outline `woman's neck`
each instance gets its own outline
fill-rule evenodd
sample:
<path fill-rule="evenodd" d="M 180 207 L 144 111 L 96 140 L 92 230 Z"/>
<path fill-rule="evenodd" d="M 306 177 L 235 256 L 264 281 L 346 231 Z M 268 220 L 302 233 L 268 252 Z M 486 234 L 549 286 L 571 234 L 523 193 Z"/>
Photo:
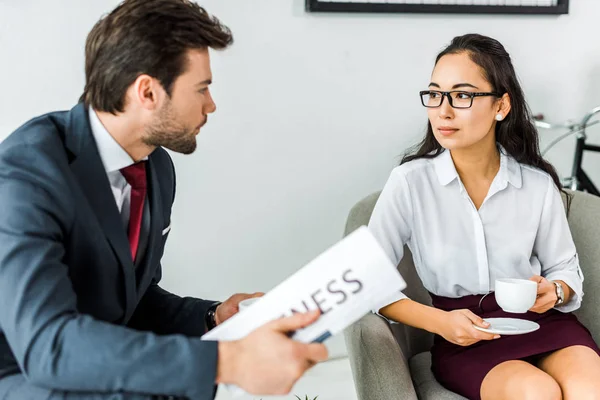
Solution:
<path fill-rule="evenodd" d="M 482 179 L 492 181 L 498 172 L 500 167 L 500 154 L 494 140 L 490 145 L 489 141 L 483 141 L 467 148 L 457 149 L 451 150 L 451 155 L 456 169 L 462 181 L 466 181 L 474 179 L 478 181 Z"/>

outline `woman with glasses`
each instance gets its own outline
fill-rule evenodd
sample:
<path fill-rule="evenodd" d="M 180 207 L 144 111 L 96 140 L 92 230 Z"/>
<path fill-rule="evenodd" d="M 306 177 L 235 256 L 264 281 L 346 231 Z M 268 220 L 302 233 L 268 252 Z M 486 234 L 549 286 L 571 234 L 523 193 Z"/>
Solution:
<path fill-rule="evenodd" d="M 396 301 L 378 310 L 386 318 L 436 333 L 432 354 L 432 369 L 438 381 L 447 388 L 470 399 L 600 399 L 600 351 L 589 332 L 572 313 L 579 308 L 583 297 L 582 285 L 583 277 L 567 221 L 557 171 L 540 156 L 537 134 L 509 55 L 499 41 L 480 35 L 470 34 L 455 38 L 437 57 L 428 88 L 420 93 L 422 103 L 427 109 L 429 121 L 425 138 L 392 172 L 373 211 L 369 227 L 395 264 L 401 260 L 405 243 L 410 248 L 419 277 L 431 295 L 433 307 L 416 303 L 400 293 Z M 536 281 L 538 291 L 536 303 L 526 314 L 508 314 L 499 307 L 493 295 L 495 279 L 516 278 Z M 504 336 L 480 331 L 490 326 L 482 319 L 490 317 L 516 317 L 536 322 L 541 328 L 524 335 Z"/>

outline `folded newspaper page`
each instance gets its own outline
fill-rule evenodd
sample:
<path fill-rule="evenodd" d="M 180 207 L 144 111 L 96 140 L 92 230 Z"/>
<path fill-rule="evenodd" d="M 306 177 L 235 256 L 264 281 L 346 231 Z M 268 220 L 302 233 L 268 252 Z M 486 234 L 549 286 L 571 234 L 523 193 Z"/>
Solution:
<path fill-rule="evenodd" d="M 322 314 L 316 322 L 294 333 L 292 339 L 304 342 L 321 342 L 329 337 L 338 333 L 372 310 L 376 310 L 388 304 L 390 299 L 397 298 L 397 293 L 406 287 L 405 282 L 367 227 L 363 226 L 346 237 L 289 277 L 254 303 L 204 335 L 201 339 L 223 341 L 240 339 L 269 321 L 298 312 L 320 309 Z"/>

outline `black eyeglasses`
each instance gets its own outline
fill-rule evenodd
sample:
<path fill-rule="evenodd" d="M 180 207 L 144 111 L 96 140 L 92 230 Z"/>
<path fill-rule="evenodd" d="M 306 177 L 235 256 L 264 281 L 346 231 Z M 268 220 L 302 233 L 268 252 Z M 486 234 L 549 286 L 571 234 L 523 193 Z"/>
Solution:
<path fill-rule="evenodd" d="M 473 103 L 473 99 L 476 97 L 490 96 L 501 97 L 498 93 L 488 92 L 477 92 L 455 91 L 443 92 L 445 91 L 426 90 L 428 91 L 421 91 L 420 94 L 422 105 L 428 108 L 436 108 L 441 106 L 444 98 L 447 97 L 451 107 L 459 109 L 463 109 L 470 108 Z"/>

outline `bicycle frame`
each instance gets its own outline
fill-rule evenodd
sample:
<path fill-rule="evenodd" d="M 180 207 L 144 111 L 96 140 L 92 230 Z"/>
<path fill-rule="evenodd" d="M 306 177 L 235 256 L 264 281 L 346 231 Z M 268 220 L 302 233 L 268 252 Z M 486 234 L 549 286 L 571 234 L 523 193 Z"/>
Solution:
<path fill-rule="evenodd" d="M 596 186 L 593 183 L 587 174 L 582 168 L 583 154 L 584 151 L 600 152 L 600 146 L 585 144 L 585 135 L 577 138 L 571 179 L 572 181 L 568 188 L 575 190 L 586 191 L 597 196 L 600 196 L 600 192 Z"/>
<path fill-rule="evenodd" d="M 585 132 L 585 128 L 590 120 L 595 114 L 600 113 L 600 107 L 596 107 L 586 115 L 578 126 L 581 128 L 581 132 L 577 136 L 575 152 L 573 163 L 570 185 L 567 185 L 570 189 L 584 191 L 600 197 L 600 191 L 594 184 L 582 167 L 583 157 L 584 151 L 600 152 L 600 146 L 587 144 L 586 143 L 587 136 Z"/>

